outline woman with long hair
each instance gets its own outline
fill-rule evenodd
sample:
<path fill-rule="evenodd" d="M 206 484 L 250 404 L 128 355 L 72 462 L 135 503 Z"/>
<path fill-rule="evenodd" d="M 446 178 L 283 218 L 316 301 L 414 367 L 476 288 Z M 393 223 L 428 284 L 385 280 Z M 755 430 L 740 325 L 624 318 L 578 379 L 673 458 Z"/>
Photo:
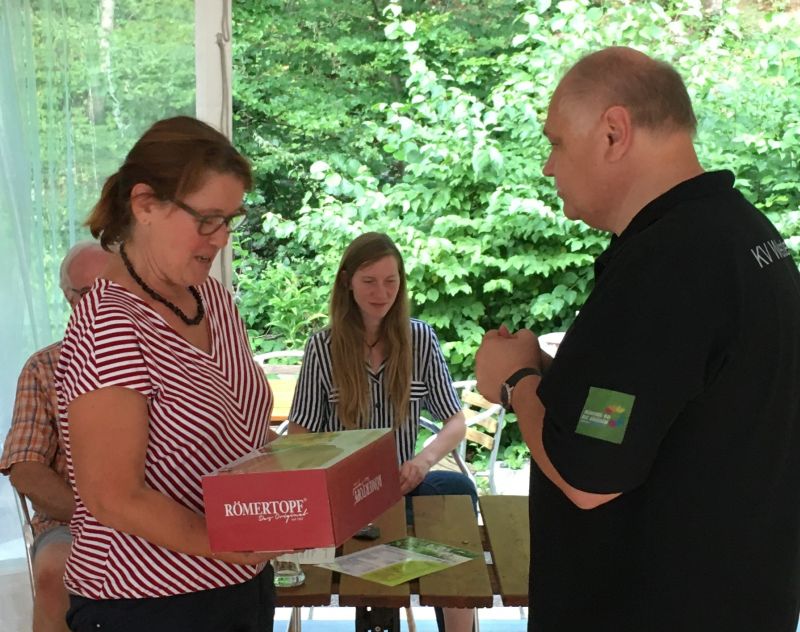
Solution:
<path fill-rule="evenodd" d="M 393 428 L 396 434 L 401 487 L 410 508 L 410 497 L 417 495 L 470 495 L 475 505 L 477 496 L 474 484 L 462 473 L 430 470 L 464 439 L 465 419 L 434 330 L 424 322 L 410 318 L 404 266 L 399 250 L 386 234 L 371 232 L 357 237 L 345 250 L 333 286 L 330 301 L 329 327 L 311 337 L 306 346 L 301 372 L 289 416 L 289 432 L 315 432 L 367 428 Z M 415 455 L 420 415 L 423 408 L 444 422 L 443 428 L 425 448 Z M 445 609 L 443 619 L 448 632 L 472 629 L 472 610 Z"/>

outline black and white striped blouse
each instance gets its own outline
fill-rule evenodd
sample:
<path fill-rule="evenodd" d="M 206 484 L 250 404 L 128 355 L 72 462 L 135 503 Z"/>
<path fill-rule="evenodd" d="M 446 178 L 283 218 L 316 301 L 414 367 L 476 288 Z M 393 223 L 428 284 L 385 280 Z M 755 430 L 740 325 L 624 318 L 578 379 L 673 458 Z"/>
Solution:
<path fill-rule="evenodd" d="M 461 410 L 461 403 L 452 385 L 452 380 L 434 331 L 430 326 L 420 320 L 411 319 L 412 373 L 409 417 L 397 430 L 398 459 L 401 464 L 414 456 L 421 409 L 427 410 L 436 420 L 447 420 Z M 288 418 L 292 422 L 315 432 L 345 430 L 337 414 L 338 389 L 333 386 L 331 365 L 330 330 L 327 329 L 312 336 L 307 343 L 298 383 Z M 372 407 L 371 428 L 392 428 L 392 407 L 384 385 L 385 367 L 383 363 L 376 374 L 365 361 L 365 369 L 368 374 Z"/>

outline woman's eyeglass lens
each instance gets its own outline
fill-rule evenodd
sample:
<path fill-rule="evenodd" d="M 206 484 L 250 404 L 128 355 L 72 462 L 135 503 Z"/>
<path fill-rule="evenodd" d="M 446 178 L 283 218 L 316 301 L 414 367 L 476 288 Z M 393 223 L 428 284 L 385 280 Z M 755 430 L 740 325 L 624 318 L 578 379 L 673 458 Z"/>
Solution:
<path fill-rule="evenodd" d="M 221 215 L 205 215 L 198 212 L 188 205 L 178 200 L 171 200 L 177 207 L 194 217 L 197 222 L 197 227 L 199 234 L 206 236 L 213 234 L 220 228 L 225 225 L 229 234 L 241 226 L 246 218 L 246 212 L 243 210 L 235 214 L 227 216 Z"/>

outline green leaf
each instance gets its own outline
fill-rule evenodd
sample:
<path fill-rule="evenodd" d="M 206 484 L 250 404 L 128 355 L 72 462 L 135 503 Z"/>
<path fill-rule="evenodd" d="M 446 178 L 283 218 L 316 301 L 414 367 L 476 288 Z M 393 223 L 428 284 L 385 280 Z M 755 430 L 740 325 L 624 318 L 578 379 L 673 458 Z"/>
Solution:
<path fill-rule="evenodd" d="M 404 32 L 409 36 L 413 37 L 416 31 L 417 26 L 415 22 L 411 20 L 406 20 L 401 23 L 401 27 Z"/>
<path fill-rule="evenodd" d="M 330 168 L 327 162 L 320 160 L 315 162 L 310 166 L 309 170 L 312 177 L 317 180 L 320 180 L 324 178 L 326 173 Z"/>
<path fill-rule="evenodd" d="M 524 43 L 528 40 L 528 34 L 516 34 L 512 39 L 511 44 L 513 47 L 517 47 Z"/>
<path fill-rule="evenodd" d="M 384 27 L 384 33 L 385 37 L 389 40 L 393 40 L 398 38 L 400 34 L 399 34 L 398 30 L 400 27 L 400 22 L 393 22 Z"/>
<path fill-rule="evenodd" d="M 483 291 L 488 293 L 493 292 L 500 290 L 510 293 L 513 291 L 513 285 L 509 280 L 504 278 L 494 279 L 487 282 L 483 285 Z"/>
<path fill-rule="evenodd" d="M 404 42 L 403 46 L 405 51 L 410 55 L 416 53 L 419 48 L 419 41 L 415 40 L 411 40 L 413 41 L 408 41 Z"/>

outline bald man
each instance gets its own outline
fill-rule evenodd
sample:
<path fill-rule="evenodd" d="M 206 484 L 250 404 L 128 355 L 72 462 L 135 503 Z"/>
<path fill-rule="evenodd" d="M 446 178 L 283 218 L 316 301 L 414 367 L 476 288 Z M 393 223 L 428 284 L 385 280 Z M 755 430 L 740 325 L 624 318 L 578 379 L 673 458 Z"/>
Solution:
<path fill-rule="evenodd" d="M 33 567 L 35 591 L 33 625 L 34 632 L 51 632 L 67 630 L 65 616 L 69 604 L 63 577 L 71 542 L 68 526 L 74 507 L 72 491 L 67 482 L 66 462 L 58 435 L 57 401 L 54 383 L 54 371 L 58 361 L 60 343 L 55 343 L 36 352 L 26 363 L 20 375 L 11 425 L 0 461 L 0 473 L 8 475 L 13 486 L 31 500 L 36 510 L 32 520 L 35 537 L 33 548 Z M 60 286 L 68 303 L 74 308 L 106 266 L 111 256 L 95 242 L 81 242 L 72 248 L 63 259 L 60 271 Z"/>
<path fill-rule="evenodd" d="M 530 487 L 531 550 L 529 630 L 540 632 L 795 632 L 800 599 L 800 276 L 783 240 L 769 221 L 734 188 L 734 175 L 728 171 L 704 172 L 693 147 L 696 121 L 685 86 L 674 68 L 628 48 L 609 48 L 583 58 L 563 77 L 552 98 L 543 132 L 553 147 L 542 172 L 553 178 L 567 217 L 611 233 L 610 245 L 595 263 L 595 286 L 553 359 L 542 352 L 532 331 L 488 331 L 475 360 L 479 391 L 515 412 L 533 459 Z"/>

